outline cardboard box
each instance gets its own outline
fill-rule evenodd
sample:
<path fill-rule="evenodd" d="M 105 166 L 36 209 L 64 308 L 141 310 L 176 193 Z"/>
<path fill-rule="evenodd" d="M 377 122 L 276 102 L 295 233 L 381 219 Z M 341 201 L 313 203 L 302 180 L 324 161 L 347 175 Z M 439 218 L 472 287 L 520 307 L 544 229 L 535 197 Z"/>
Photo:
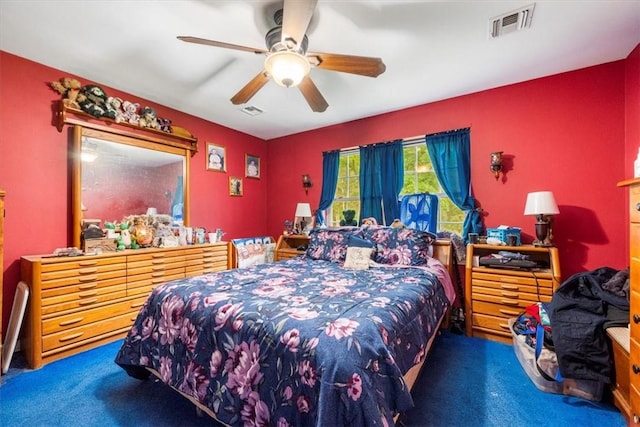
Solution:
<path fill-rule="evenodd" d="M 111 238 L 103 237 L 105 238 L 85 239 L 83 242 L 83 251 L 86 253 L 92 253 L 96 252 L 98 253 L 111 252 L 115 252 L 117 249 L 117 244 L 115 239 Z"/>

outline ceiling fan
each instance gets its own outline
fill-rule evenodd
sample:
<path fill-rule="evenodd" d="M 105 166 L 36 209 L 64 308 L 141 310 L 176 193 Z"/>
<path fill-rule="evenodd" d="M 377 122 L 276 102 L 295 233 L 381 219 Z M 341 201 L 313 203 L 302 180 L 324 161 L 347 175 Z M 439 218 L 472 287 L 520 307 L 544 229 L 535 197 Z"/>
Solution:
<path fill-rule="evenodd" d="M 307 52 L 308 42 L 306 34 L 318 0 L 284 0 L 283 9 L 276 11 L 274 18 L 276 26 L 267 32 L 265 38 L 267 49 L 254 48 L 190 36 L 178 36 L 177 38 L 186 42 L 238 50 L 266 56 L 263 69 L 230 99 L 233 104 L 247 103 L 271 78 L 278 84 L 285 87 L 298 87 L 309 105 L 314 112 L 324 112 L 329 105 L 309 76 L 310 69 L 313 67 L 332 71 L 336 71 L 371 77 L 376 77 L 384 72 L 386 67 L 380 58 L 312 52 Z"/>

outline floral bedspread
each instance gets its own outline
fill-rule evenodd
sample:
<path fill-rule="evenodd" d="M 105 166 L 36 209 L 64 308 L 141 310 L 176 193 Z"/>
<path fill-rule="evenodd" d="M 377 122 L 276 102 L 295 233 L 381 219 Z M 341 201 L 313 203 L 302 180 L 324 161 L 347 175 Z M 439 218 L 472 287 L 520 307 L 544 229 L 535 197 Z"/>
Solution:
<path fill-rule="evenodd" d="M 156 370 L 164 382 L 189 395 L 216 413 L 218 420 L 229 425 L 326 426 L 392 426 L 394 413 L 413 407 L 412 398 L 402 378 L 406 371 L 425 357 L 427 341 L 436 332 L 437 322 L 450 304 L 440 280 L 425 267 L 377 267 L 366 270 L 346 270 L 336 263 L 299 257 L 289 260 L 173 281 L 157 287 L 146 301 L 115 359 L 131 376 L 142 379 L 149 376 L 146 366 Z"/>

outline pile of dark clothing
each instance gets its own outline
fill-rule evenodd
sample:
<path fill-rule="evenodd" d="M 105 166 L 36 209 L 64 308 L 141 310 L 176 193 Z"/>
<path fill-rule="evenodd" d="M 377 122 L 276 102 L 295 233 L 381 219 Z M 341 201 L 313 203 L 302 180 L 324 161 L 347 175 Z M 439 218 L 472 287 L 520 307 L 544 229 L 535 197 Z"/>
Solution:
<path fill-rule="evenodd" d="M 592 271 L 577 273 L 564 282 L 556 291 L 549 306 L 549 313 L 553 334 L 553 341 L 561 374 L 564 378 L 582 379 L 612 383 L 614 369 L 605 330 L 609 327 L 621 326 L 626 327 L 629 323 L 629 269 L 619 271 L 609 267 L 603 267 Z"/>

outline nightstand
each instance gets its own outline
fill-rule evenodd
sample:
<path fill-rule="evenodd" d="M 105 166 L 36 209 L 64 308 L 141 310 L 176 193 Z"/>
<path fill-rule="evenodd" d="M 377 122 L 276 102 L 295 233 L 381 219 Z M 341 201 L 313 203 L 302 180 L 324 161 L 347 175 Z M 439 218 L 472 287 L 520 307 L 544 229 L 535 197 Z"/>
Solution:
<path fill-rule="evenodd" d="M 277 261 L 292 258 L 304 254 L 309 243 L 309 237 L 305 235 L 281 235 L 278 240 L 275 250 L 275 261 Z M 306 249 L 297 249 L 303 247 Z"/>
<path fill-rule="evenodd" d="M 527 306 L 540 302 L 550 302 L 554 292 L 560 284 L 560 268 L 557 247 L 536 247 L 528 245 L 518 246 L 498 246 L 483 244 L 469 244 L 467 248 L 465 286 L 466 335 L 485 338 L 512 344 L 512 338 L 507 320 L 521 314 Z M 497 267 L 486 267 L 478 265 L 478 259 L 501 251 L 517 252 L 529 256 L 529 259 L 538 263 L 541 268 L 524 269 Z"/>

